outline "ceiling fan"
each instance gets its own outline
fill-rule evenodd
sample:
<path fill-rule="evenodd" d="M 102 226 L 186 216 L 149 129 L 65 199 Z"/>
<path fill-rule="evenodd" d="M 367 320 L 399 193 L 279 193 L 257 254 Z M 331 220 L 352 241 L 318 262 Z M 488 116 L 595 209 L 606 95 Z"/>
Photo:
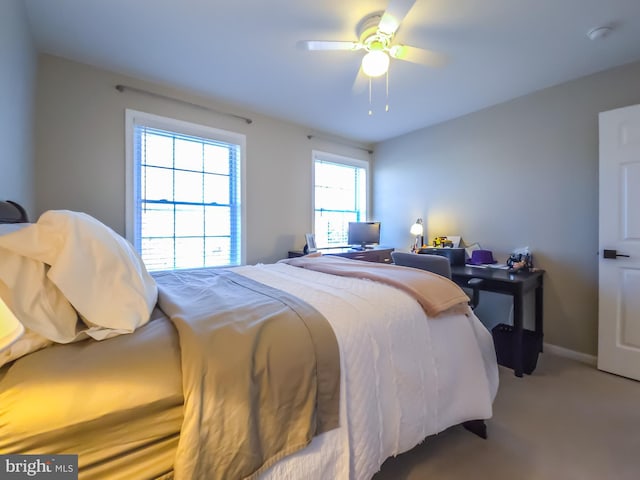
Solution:
<path fill-rule="evenodd" d="M 401 23 L 417 0 L 390 0 L 386 10 L 368 15 L 360 21 L 357 27 L 358 41 L 332 41 L 314 40 L 298 41 L 298 47 L 305 50 L 316 51 L 338 50 L 347 51 L 359 51 L 363 50 L 367 52 L 363 57 L 360 70 L 354 86 L 354 90 L 360 83 L 363 76 L 371 78 L 383 75 L 388 72 L 390 58 L 431 66 L 441 66 L 444 62 L 444 56 L 431 51 L 407 45 L 393 43 L 394 36 Z"/>

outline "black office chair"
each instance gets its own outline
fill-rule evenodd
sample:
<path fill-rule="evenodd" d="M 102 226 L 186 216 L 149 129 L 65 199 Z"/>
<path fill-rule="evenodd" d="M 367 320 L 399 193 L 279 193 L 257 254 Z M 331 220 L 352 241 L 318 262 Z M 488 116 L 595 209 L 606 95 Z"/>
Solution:
<path fill-rule="evenodd" d="M 395 251 L 391 253 L 393 263 L 397 265 L 416 268 L 432 272 L 450 279 L 452 278 L 451 270 L 451 266 L 448 258 L 439 255 L 425 254 L 419 254 Z M 468 281 L 466 287 L 471 290 L 470 301 L 469 303 L 472 309 L 476 308 L 479 302 L 479 288 L 483 281 L 483 279 L 473 278 Z"/>

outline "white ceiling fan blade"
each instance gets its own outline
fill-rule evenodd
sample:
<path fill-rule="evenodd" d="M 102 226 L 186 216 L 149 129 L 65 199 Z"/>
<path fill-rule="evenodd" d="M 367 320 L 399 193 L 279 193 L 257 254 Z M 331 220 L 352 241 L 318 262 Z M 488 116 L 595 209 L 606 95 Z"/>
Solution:
<path fill-rule="evenodd" d="M 363 47 L 359 42 L 345 41 L 328 41 L 308 40 L 306 41 L 298 41 L 297 44 L 298 48 L 305 50 L 315 51 L 334 50 L 358 50 Z"/>
<path fill-rule="evenodd" d="M 390 0 L 387 8 L 382 16 L 378 26 L 379 30 L 384 33 L 390 35 L 394 34 L 409 11 L 414 5 L 416 0 Z"/>
<path fill-rule="evenodd" d="M 406 45 L 394 45 L 388 50 L 391 57 L 401 60 L 405 60 L 410 62 L 424 65 L 432 67 L 440 67 L 447 63 L 447 56 L 428 50 Z"/>

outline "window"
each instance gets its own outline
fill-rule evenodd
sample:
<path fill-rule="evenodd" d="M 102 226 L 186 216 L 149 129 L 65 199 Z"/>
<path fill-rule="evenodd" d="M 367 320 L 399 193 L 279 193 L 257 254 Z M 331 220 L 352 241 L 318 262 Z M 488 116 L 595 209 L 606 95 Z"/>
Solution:
<path fill-rule="evenodd" d="M 243 262 L 242 247 L 242 158 L 245 140 L 244 136 L 149 114 L 126 110 L 127 161 L 127 237 L 137 249 L 149 270 L 160 270 L 237 265 Z"/>
<path fill-rule="evenodd" d="M 348 223 L 354 221 L 367 221 L 368 175 L 368 162 L 314 151 L 314 230 L 317 247 L 340 246 L 347 246 Z"/>

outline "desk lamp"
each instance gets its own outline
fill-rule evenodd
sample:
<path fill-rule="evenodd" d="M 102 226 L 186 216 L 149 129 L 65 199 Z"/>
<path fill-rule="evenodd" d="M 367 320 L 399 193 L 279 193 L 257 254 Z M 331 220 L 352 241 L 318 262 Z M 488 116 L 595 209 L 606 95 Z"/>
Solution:
<path fill-rule="evenodd" d="M 24 328 L 22 325 L 0 297 L 0 351 L 1 351 L 7 348 L 17 340 L 24 332 Z"/>
<path fill-rule="evenodd" d="M 423 239 L 424 239 L 423 235 L 424 231 L 423 224 L 423 220 L 420 218 L 418 218 L 415 223 L 411 226 L 410 233 L 416 237 L 415 242 L 413 247 L 413 251 L 416 252 L 420 249 L 423 243 Z"/>

